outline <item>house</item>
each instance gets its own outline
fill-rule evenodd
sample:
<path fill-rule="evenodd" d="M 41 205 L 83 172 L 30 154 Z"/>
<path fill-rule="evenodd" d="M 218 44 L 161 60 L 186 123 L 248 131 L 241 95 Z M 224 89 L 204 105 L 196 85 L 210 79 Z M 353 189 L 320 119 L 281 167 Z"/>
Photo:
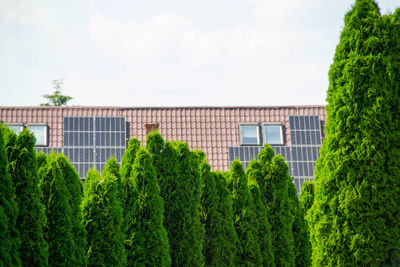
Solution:
<path fill-rule="evenodd" d="M 231 162 L 236 158 L 241 159 L 246 169 L 250 160 L 256 158 L 259 150 L 268 142 L 276 152 L 284 156 L 289 165 L 290 174 L 293 176 L 298 192 L 303 181 L 313 179 L 315 162 L 319 155 L 319 151 L 324 133 L 326 114 L 324 106 L 268 106 L 184 107 L 105 107 L 73 106 L 51 107 L 10 107 L 2 106 L 0 110 L 0 121 L 17 131 L 25 127 L 33 131 L 37 139 L 37 150 L 41 150 L 47 153 L 51 150 L 58 152 L 64 151 L 83 179 L 88 169 L 94 165 L 101 172 L 107 159 L 113 154 L 120 163 L 129 139 L 134 136 L 144 143 L 147 133 L 157 128 L 166 140 L 178 140 L 187 142 L 192 149 L 201 149 L 207 154 L 207 158 L 213 169 L 228 170 Z"/>

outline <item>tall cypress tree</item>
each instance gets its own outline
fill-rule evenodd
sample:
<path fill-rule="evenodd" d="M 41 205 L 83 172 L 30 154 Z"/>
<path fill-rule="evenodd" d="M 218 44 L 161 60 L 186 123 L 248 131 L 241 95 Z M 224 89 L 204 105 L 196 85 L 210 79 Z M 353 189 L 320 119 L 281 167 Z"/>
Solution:
<path fill-rule="evenodd" d="M 71 219 L 72 213 L 70 205 L 71 196 L 67 188 L 60 168 L 56 159 L 56 154 L 50 154 L 46 164 L 40 168 L 39 174 L 40 182 L 40 187 L 42 191 L 42 202 L 45 206 L 46 222 L 44 230 L 44 235 L 49 247 L 49 253 L 48 262 L 50 266 L 71 266 L 71 263 L 75 263 L 75 246 L 72 229 Z"/>
<path fill-rule="evenodd" d="M 400 205 L 400 115 L 399 26 L 392 16 L 381 17 L 377 4 L 372 0 L 357 0 L 345 17 L 345 23 L 329 74 L 329 80 L 326 131 L 326 136 L 321 149 L 321 155 L 316 165 L 314 204 L 310 211 L 312 242 L 313 240 L 313 266 L 335 266 L 339 265 L 360 266 L 394 266 L 400 264 Z"/>
<path fill-rule="evenodd" d="M 233 266 L 235 261 L 235 257 L 237 237 L 233 223 L 233 216 L 232 203 L 229 191 L 227 188 L 226 182 L 220 173 L 212 173 L 210 165 L 207 163 L 205 153 L 202 151 L 195 151 L 195 152 L 200 160 L 200 174 L 202 182 L 202 188 L 201 208 L 202 206 L 201 218 L 205 229 L 205 233 L 203 253 L 206 266 Z"/>
<path fill-rule="evenodd" d="M 19 250 L 20 254 L 20 258 L 23 266 L 48 266 L 48 245 L 44 238 L 43 230 L 46 220 L 44 211 L 44 207 L 40 200 L 42 194 L 39 187 L 39 181 L 37 169 L 37 162 L 34 149 L 36 140 L 32 133 L 27 130 L 23 130 L 18 137 L 15 133 L 8 131 L 6 139 L 6 148 L 9 164 L 9 172 L 16 190 L 16 199 L 19 211 L 16 224 L 20 234 L 21 246 Z"/>
<path fill-rule="evenodd" d="M 260 150 L 258 157 L 259 161 L 251 161 L 248 168 L 247 173 L 250 178 L 256 181 L 260 188 L 261 194 L 261 198 L 267 209 L 271 226 L 272 244 L 274 252 L 274 260 L 276 266 L 294 266 L 295 262 L 294 247 L 294 242 L 292 230 L 293 222 L 293 211 L 290 199 L 288 193 L 288 182 L 291 178 L 289 174 L 288 166 L 284 159 L 281 155 L 274 156 L 274 152 L 269 145 L 265 145 L 264 149 Z"/>
<path fill-rule="evenodd" d="M 250 191 L 252 195 L 254 205 L 255 217 L 255 222 L 257 230 L 257 241 L 260 247 L 261 254 L 262 258 L 262 266 L 275 266 L 274 261 L 274 252 L 272 249 L 271 230 L 271 226 L 269 222 L 267 209 L 261 199 L 261 195 L 260 190 L 258 184 L 254 181 L 250 181 L 249 186 Z"/>
<path fill-rule="evenodd" d="M 236 246 L 238 240 L 234 225 L 233 207 L 232 200 L 230 192 L 228 188 L 227 182 L 222 172 L 217 171 L 213 173 L 215 178 L 217 200 L 216 198 L 217 207 L 216 208 L 218 217 L 215 224 L 212 228 L 216 235 L 218 241 L 215 250 L 213 259 L 210 264 L 210 266 L 234 266 L 235 264 L 237 250 Z"/>
<path fill-rule="evenodd" d="M 70 265 L 77 266 L 86 266 L 87 264 L 86 248 L 87 244 L 87 234 L 83 224 L 82 223 L 82 212 L 81 205 L 83 198 L 83 185 L 80 179 L 80 177 L 76 170 L 71 164 L 67 158 L 67 157 L 59 153 L 56 158 L 59 167 L 67 188 L 71 197 L 69 202 L 71 209 L 71 220 L 74 244 L 73 252 L 73 256 L 74 262 L 70 261 Z"/>
<path fill-rule="evenodd" d="M 294 242 L 295 266 L 300 266 L 306 267 L 311 266 L 311 245 L 309 235 L 308 226 L 304 214 L 304 210 L 299 200 L 297 195 L 297 191 L 295 185 L 292 180 L 292 177 L 288 176 L 288 192 L 290 200 L 291 200 L 293 216 L 293 222 L 292 231 Z"/>
<path fill-rule="evenodd" d="M 110 174 L 116 178 L 116 180 L 118 187 L 118 193 L 122 206 L 123 198 L 123 188 L 121 180 L 121 177 L 120 166 L 118 162 L 115 157 L 116 156 L 113 156 L 109 159 L 108 159 L 103 170 L 103 174 L 105 172 L 111 173 Z"/>
<path fill-rule="evenodd" d="M 126 262 L 125 251 L 123 243 L 124 241 L 124 235 L 122 231 L 122 209 L 118 194 L 118 188 L 116 178 L 106 171 L 102 178 L 96 169 L 90 169 L 87 174 L 84 190 L 84 198 L 82 204 L 83 220 L 87 233 L 88 251 L 87 249 L 88 266 L 125 266 Z"/>
<path fill-rule="evenodd" d="M 127 237 L 131 244 L 131 250 L 127 250 L 127 262 L 128 266 L 171 266 L 171 261 L 167 233 L 163 225 L 164 213 L 163 201 L 159 194 L 155 171 L 150 154 L 143 148 L 137 152 L 132 171 L 134 203 L 133 208 L 134 219 L 131 226 L 131 236 Z"/>
<path fill-rule="evenodd" d="M 236 159 L 232 163 L 228 182 L 231 186 L 232 190 L 233 205 L 234 219 L 234 223 L 237 235 L 238 236 L 236 265 L 241 266 L 260 266 L 263 260 L 262 257 L 260 247 L 257 236 L 257 225 L 255 216 L 252 196 L 249 190 L 247 175 L 244 172 L 242 163 Z"/>
<path fill-rule="evenodd" d="M 0 252 L 0 266 L 21 266 L 18 249 L 20 245 L 19 232 L 17 229 L 16 222 L 18 214 L 18 208 L 16 200 L 15 189 L 8 171 L 8 160 L 5 147 L 4 132 L 5 131 L 4 127 L 0 122 Z"/>

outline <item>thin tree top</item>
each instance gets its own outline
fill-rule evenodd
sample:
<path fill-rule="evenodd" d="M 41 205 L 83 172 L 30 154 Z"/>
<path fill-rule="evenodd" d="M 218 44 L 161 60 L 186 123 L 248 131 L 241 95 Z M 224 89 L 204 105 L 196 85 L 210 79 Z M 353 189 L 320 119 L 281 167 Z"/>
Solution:
<path fill-rule="evenodd" d="M 69 101 L 73 99 L 72 97 L 63 95 L 61 94 L 62 86 L 64 82 L 62 79 L 56 79 L 52 81 L 53 85 L 53 89 L 55 90 L 53 94 L 49 95 L 48 93 L 42 96 L 48 101 L 45 103 L 41 104 L 41 106 L 62 106 L 67 105 Z"/>

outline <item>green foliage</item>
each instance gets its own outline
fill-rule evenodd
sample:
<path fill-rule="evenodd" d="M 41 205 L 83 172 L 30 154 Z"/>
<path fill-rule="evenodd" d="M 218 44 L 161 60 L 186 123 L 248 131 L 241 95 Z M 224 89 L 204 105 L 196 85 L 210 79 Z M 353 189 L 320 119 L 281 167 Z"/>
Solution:
<path fill-rule="evenodd" d="M 40 184 L 40 188 L 42 191 L 42 202 L 45 207 L 46 223 L 44 229 L 44 235 L 49 247 L 49 253 L 48 262 L 50 266 L 71 266 L 71 262 L 75 262 L 74 250 L 75 246 L 73 238 L 71 219 L 72 211 L 69 203 L 71 196 L 67 188 L 60 168 L 56 160 L 56 156 L 53 152 L 49 157 L 46 164 L 39 169 Z"/>
<path fill-rule="evenodd" d="M 56 158 L 57 163 L 59 167 L 67 188 L 71 197 L 70 198 L 69 202 L 71 209 L 71 222 L 73 235 L 74 245 L 72 255 L 73 256 L 70 260 L 70 266 L 86 266 L 87 264 L 86 249 L 87 245 L 86 236 L 86 231 L 82 222 L 82 212 L 81 205 L 83 198 L 83 185 L 80 179 L 79 175 L 75 169 L 68 160 L 67 157 L 59 153 Z"/>
<path fill-rule="evenodd" d="M 203 251 L 206 266 L 233 266 L 235 261 L 236 246 L 237 238 L 233 222 L 233 217 L 232 202 L 226 182 L 223 176 L 219 173 L 212 173 L 210 169 L 210 165 L 206 162 L 206 158 L 204 152 L 200 151 L 195 152 L 200 160 L 200 174 L 203 188 L 201 202 L 202 210 L 201 217 L 205 230 L 205 235 Z"/>
<path fill-rule="evenodd" d="M 267 210 L 264 204 L 261 199 L 261 195 L 260 190 L 258 184 L 254 181 L 250 181 L 249 186 L 250 191 L 252 195 L 254 206 L 255 218 L 255 222 L 257 230 L 257 241 L 260 247 L 262 258 L 262 266 L 275 266 L 274 261 L 274 252 L 272 248 L 271 231 L 271 226 L 269 222 Z"/>
<path fill-rule="evenodd" d="M 312 181 L 304 181 L 302 185 L 301 191 L 299 197 L 299 199 L 301 203 L 303 206 L 305 212 L 307 213 L 310 208 L 312 207 L 314 200 L 314 182 Z"/>
<path fill-rule="evenodd" d="M 41 104 L 41 106 L 60 106 L 67 105 L 69 101 L 73 99 L 72 97 L 63 95 L 61 93 L 63 82 L 64 84 L 63 80 L 59 80 L 55 79 L 54 81 L 53 79 L 53 87 L 55 91 L 52 95 L 48 95 L 48 94 L 42 96 L 49 102 Z"/>
<path fill-rule="evenodd" d="M 293 216 L 293 222 L 292 231 L 294 242 L 295 266 L 302 266 L 306 267 L 311 266 L 311 245 L 309 235 L 308 227 L 307 223 L 305 219 L 304 210 L 298 198 L 296 188 L 293 182 L 291 177 L 288 177 L 288 192 L 290 200 L 291 200 Z"/>
<path fill-rule="evenodd" d="M 144 148 L 140 148 L 136 155 L 132 171 L 134 203 L 133 208 L 134 218 L 131 225 L 129 225 L 131 235 L 127 237 L 129 248 L 127 251 L 127 266 L 171 266 L 171 261 L 167 233 L 163 225 L 164 213 L 164 204 L 162 199 L 159 194 L 155 171 L 150 154 Z"/>
<path fill-rule="evenodd" d="M 13 131 L 7 131 L 6 138 L 6 148 L 9 164 L 8 169 L 16 190 L 16 201 L 18 205 L 19 212 L 16 224 L 20 234 L 21 246 L 19 250 L 20 254 L 20 258 L 23 266 L 48 266 L 48 246 L 43 234 L 43 230 L 46 220 L 43 204 L 40 201 L 42 194 L 39 187 L 39 180 L 37 170 L 37 163 L 34 149 L 35 143 L 35 137 L 27 130 L 23 130 L 18 137 Z"/>
<path fill-rule="evenodd" d="M 122 204 L 124 194 L 123 193 L 123 188 L 121 180 L 120 166 L 118 162 L 115 157 L 116 156 L 113 156 L 109 159 L 108 159 L 103 170 L 103 174 L 105 172 L 111 173 L 110 174 L 118 179 L 116 181 L 118 185 L 118 194 L 121 202 Z"/>
<path fill-rule="evenodd" d="M 274 260 L 276 266 L 294 266 L 295 262 L 294 247 L 294 242 L 292 230 L 293 222 L 293 211 L 290 199 L 288 193 L 288 182 L 291 178 L 289 174 L 288 166 L 281 155 L 274 156 L 274 152 L 269 145 L 265 145 L 264 149 L 259 152 L 258 161 L 251 161 L 247 170 L 247 173 L 251 180 L 255 180 L 260 188 L 261 194 L 261 198 L 268 211 L 270 226 L 271 224 L 272 245 L 274 252 Z"/>
<path fill-rule="evenodd" d="M 400 193 L 400 45 L 399 41 L 400 31 L 399 22 L 395 15 L 381 17 L 377 4 L 371 0 L 357 0 L 352 8 L 345 16 L 345 23 L 329 74 L 329 80 L 326 131 L 326 136 L 321 149 L 321 155 L 316 165 L 314 206 L 309 210 L 309 217 L 313 247 L 313 266 L 320 266 L 398 266 L 400 262 Z"/>
<path fill-rule="evenodd" d="M 16 222 L 18 214 L 18 207 L 15 198 L 15 189 L 8 171 L 8 160 L 5 147 L 4 131 L 6 131 L 3 125 L 0 122 L 0 252 L 0 266 L 21 266 L 18 249 L 20 245 L 19 232 L 16 225 Z"/>
<path fill-rule="evenodd" d="M 178 174 L 172 182 L 172 186 L 176 186 L 172 196 L 169 203 L 165 202 L 165 207 L 170 210 L 168 225 L 167 229 L 170 242 L 172 265 L 177 266 L 204 266 L 204 258 L 202 254 L 204 239 L 204 228 L 200 220 L 200 213 L 199 211 L 201 199 L 201 182 L 199 170 L 199 162 L 194 153 L 190 152 L 189 148 L 187 143 L 179 142 L 175 142 L 171 144 L 176 151 L 176 160 L 178 168 Z M 167 141 L 165 150 L 169 149 L 170 143 Z M 168 177 L 170 182 L 174 177 Z M 163 159 L 168 153 L 163 154 Z M 171 151 L 166 152 L 171 153 Z"/>
<path fill-rule="evenodd" d="M 91 168 L 87 174 L 84 190 L 84 198 L 82 204 L 83 221 L 87 232 L 88 251 L 87 249 L 88 266 L 125 266 L 126 262 L 125 251 L 123 244 L 124 239 L 124 235 L 121 228 L 123 218 L 121 204 L 118 195 L 118 185 L 114 176 L 107 172 L 101 177 L 97 170 Z"/>
<path fill-rule="evenodd" d="M 244 172 L 242 163 L 236 159 L 231 164 L 230 174 L 228 178 L 228 182 L 231 186 L 232 192 L 234 220 L 234 224 L 238 238 L 236 265 L 239 266 L 260 266 L 263 261 L 257 234 L 257 224 L 254 209 L 253 200 L 249 188 L 247 176 Z"/>

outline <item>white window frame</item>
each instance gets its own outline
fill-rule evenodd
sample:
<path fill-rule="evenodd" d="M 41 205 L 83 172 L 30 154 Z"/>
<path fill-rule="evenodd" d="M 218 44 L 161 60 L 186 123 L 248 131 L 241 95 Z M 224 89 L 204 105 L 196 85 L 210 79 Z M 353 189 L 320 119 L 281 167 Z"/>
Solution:
<path fill-rule="evenodd" d="M 16 133 L 19 134 L 22 130 L 23 132 L 24 127 L 23 123 L 6 123 L 5 126 L 8 127 L 12 126 L 13 127 L 19 126 L 20 128 L 19 132 Z"/>
<path fill-rule="evenodd" d="M 283 132 L 283 127 L 282 123 L 276 122 L 272 122 L 270 123 L 264 123 L 262 124 L 262 128 L 263 140 L 264 144 L 275 145 L 284 145 L 285 142 Z M 266 136 L 266 132 L 265 127 L 268 126 L 280 126 L 280 136 L 281 142 L 279 143 L 267 143 Z"/>
<path fill-rule="evenodd" d="M 48 145 L 48 125 L 43 123 L 30 123 L 26 125 L 26 128 L 30 130 L 30 127 L 33 126 L 43 126 L 44 128 L 44 144 L 40 144 L 36 143 L 36 147 L 47 147 Z"/>
<path fill-rule="evenodd" d="M 243 146 L 259 146 L 260 144 L 260 133 L 259 124 L 257 123 L 240 123 L 239 126 L 239 131 L 240 145 Z M 251 143 L 253 144 L 247 143 L 243 143 L 242 127 L 244 126 L 253 126 L 257 128 L 257 143 Z"/>

